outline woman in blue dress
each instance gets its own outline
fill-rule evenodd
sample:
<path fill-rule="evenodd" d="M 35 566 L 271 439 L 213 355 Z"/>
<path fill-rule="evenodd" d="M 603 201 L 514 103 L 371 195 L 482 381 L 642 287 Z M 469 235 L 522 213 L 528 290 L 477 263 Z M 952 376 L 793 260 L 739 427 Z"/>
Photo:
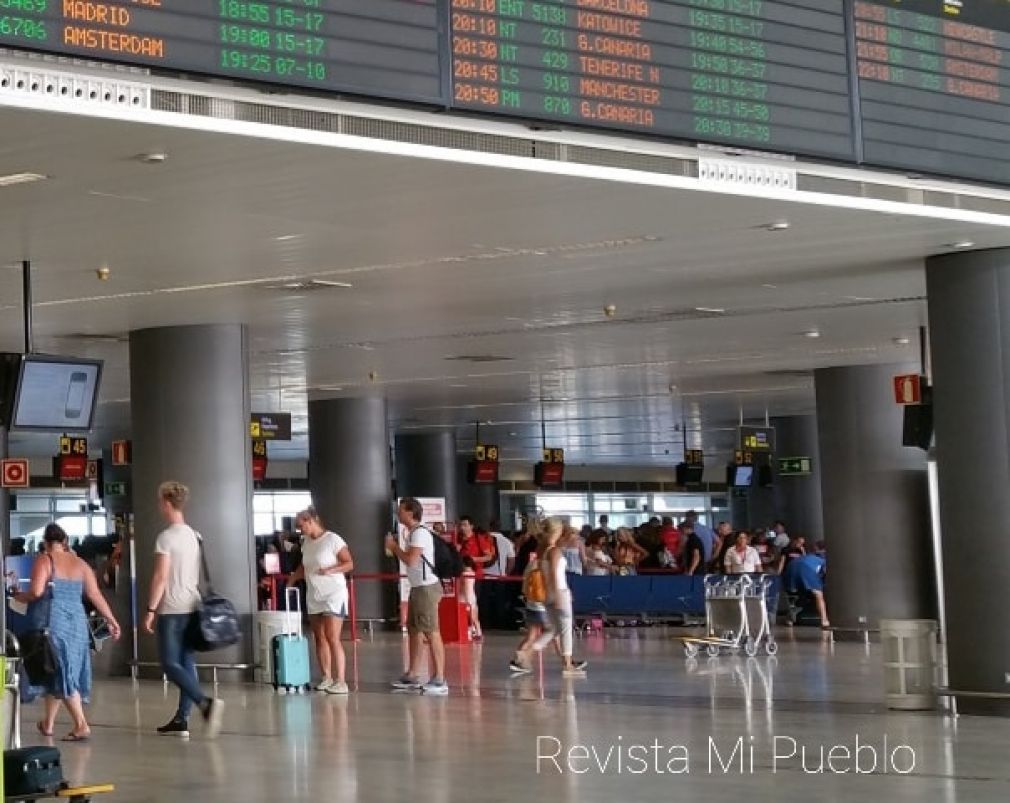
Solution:
<path fill-rule="evenodd" d="M 63 741 L 82 741 L 88 739 L 91 733 L 83 708 L 90 695 L 92 677 L 90 651 L 90 634 L 83 600 L 85 596 L 108 622 L 110 634 L 115 639 L 120 638 L 120 628 L 100 590 L 94 573 L 88 564 L 69 550 L 67 533 L 55 523 L 46 527 L 44 535 L 44 551 L 37 559 L 33 567 L 29 589 L 14 596 L 18 601 L 30 604 L 28 615 L 35 627 L 48 628 L 56 659 L 56 672 L 43 688 L 45 696 L 45 717 L 36 727 L 46 737 L 52 736 L 61 701 L 73 720 L 73 728 Z"/>

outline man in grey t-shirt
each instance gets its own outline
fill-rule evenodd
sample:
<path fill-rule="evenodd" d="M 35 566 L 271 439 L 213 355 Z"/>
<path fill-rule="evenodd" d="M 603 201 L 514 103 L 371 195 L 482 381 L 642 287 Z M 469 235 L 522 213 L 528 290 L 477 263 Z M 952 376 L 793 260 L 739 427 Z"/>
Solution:
<path fill-rule="evenodd" d="M 386 549 L 406 566 L 406 573 L 411 586 L 407 614 L 409 670 L 392 685 L 399 690 L 419 690 L 426 695 L 443 696 L 449 694 L 445 678 L 445 651 L 439 628 L 438 608 L 442 593 L 441 581 L 435 573 L 435 555 L 434 536 L 421 522 L 424 507 L 414 497 L 400 500 L 397 511 L 398 521 L 409 534 L 407 548 L 403 549 L 392 533 L 386 537 Z M 430 680 L 425 685 L 419 680 L 423 657 L 423 644 L 428 643 L 430 655 Z"/>
<path fill-rule="evenodd" d="M 197 675 L 193 651 L 188 638 L 195 614 L 201 603 L 200 589 L 201 551 L 199 536 L 185 522 L 184 509 L 189 497 L 189 488 L 177 482 L 165 482 L 158 488 L 158 510 L 169 526 L 159 534 L 155 546 L 155 564 L 150 586 L 145 628 L 149 634 L 157 633 L 160 659 L 165 676 L 181 690 L 177 712 L 171 721 L 158 729 L 158 733 L 189 738 L 188 718 L 194 704 L 198 707 L 206 723 L 206 733 L 209 738 L 215 738 L 221 727 L 224 703 L 203 693 Z"/>

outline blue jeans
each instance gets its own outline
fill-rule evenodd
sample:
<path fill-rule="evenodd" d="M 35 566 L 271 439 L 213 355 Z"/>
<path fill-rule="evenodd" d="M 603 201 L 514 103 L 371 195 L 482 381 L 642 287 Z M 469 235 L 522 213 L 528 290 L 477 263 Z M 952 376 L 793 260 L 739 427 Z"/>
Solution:
<path fill-rule="evenodd" d="M 157 634 L 160 659 L 163 670 L 168 679 L 181 690 L 177 716 L 184 720 L 188 720 L 193 704 L 200 704 L 207 699 L 200 686 L 195 664 L 193 650 L 187 645 L 187 634 L 193 614 L 172 614 L 159 616 L 157 623 Z"/>

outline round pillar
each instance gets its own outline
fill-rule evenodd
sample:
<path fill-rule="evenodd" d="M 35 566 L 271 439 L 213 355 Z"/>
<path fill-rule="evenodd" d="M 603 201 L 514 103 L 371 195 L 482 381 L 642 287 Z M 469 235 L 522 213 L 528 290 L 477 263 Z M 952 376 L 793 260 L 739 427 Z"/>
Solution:
<path fill-rule="evenodd" d="M 447 516 L 451 522 L 459 515 L 469 511 L 462 511 L 458 504 L 459 482 L 457 470 L 456 437 L 451 431 L 428 433 L 402 433 L 395 436 L 395 454 L 396 490 L 399 497 L 440 497 L 446 500 Z"/>
<path fill-rule="evenodd" d="M 391 494 L 390 461 L 386 403 L 384 398 L 352 398 L 309 401 L 308 408 L 309 442 L 309 484 L 314 504 L 326 525 L 345 539 L 353 555 L 356 574 L 368 574 L 394 570 L 393 562 L 384 557 L 384 534 L 393 530 L 394 520 Z M 358 617 L 377 619 L 387 616 L 392 593 L 377 581 L 362 581 L 355 584 Z"/>
<path fill-rule="evenodd" d="M 467 477 L 468 465 L 471 458 L 466 456 L 459 456 L 457 466 L 459 515 L 469 514 L 479 526 L 490 528 L 496 522 L 500 522 L 500 496 L 497 484 L 474 484 L 469 482 Z"/>
<path fill-rule="evenodd" d="M 917 448 L 902 446 L 902 407 L 894 402 L 892 377 L 918 370 L 914 365 L 873 365 L 820 369 L 815 372 L 824 532 L 828 555 L 826 592 L 828 612 L 833 625 L 844 628 L 877 628 L 881 618 L 906 619 L 931 618 L 935 612 L 935 588 L 930 534 L 926 453 Z"/>
<path fill-rule="evenodd" d="M 1010 347 L 1010 248 L 934 257 L 926 261 L 926 272 L 933 378 L 934 423 L 946 619 L 949 686 L 959 691 L 1006 694 L 1010 668 L 1010 632 L 1001 623 L 1010 576 L 1010 548 L 1005 530 L 1010 515 Z M 957 700 L 960 712 L 1010 714 L 1010 701 L 969 697 Z"/>
<path fill-rule="evenodd" d="M 255 610 L 255 549 L 252 533 L 252 493 L 247 332 L 243 325 L 200 325 L 139 330 L 130 334 L 131 409 L 133 440 L 132 501 L 134 506 L 138 578 L 138 610 L 146 608 L 156 537 L 165 526 L 157 510 L 157 488 L 162 481 L 177 480 L 190 487 L 191 497 L 186 513 L 187 522 L 202 535 L 215 590 L 232 601 L 242 619 L 244 636 L 240 645 L 213 654 L 214 663 L 253 663 L 252 615 Z M 157 660 L 155 639 L 142 635 L 139 647 L 140 661 Z"/>

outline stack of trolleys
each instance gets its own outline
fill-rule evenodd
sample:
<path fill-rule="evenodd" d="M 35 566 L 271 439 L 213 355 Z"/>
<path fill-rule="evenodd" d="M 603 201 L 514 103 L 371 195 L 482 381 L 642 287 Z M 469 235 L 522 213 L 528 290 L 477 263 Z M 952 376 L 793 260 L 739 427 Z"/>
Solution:
<path fill-rule="evenodd" d="M 773 586 L 773 579 L 762 576 L 755 578 L 748 575 L 709 575 L 704 578 L 706 613 L 706 635 L 702 637 L 686 637 L 682 639 L 687 657 L 696 657 L 703 648 L 709 657 L 717 657 L 724 651 L 736 652 L 742 649 L 748 657 L 756 656 L 763 642 L 768 656 L 777 653 L 777 645 L 772 637 L 768 609 L 768 597 Z"/>

